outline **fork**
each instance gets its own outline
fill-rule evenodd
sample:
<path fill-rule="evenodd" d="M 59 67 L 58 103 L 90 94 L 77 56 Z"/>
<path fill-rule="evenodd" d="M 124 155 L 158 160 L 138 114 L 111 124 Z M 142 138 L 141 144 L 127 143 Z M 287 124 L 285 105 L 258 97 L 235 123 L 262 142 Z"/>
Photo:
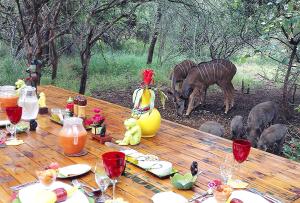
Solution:
<path fill-rule="evenodd" d="M 91 187 L 81 183 L 76 179 L 74 179 L 70 182 L 72 182 L 73 186 L 80 188 L 84 191 L 84 193 L 90 197 L 94 197 L 94 193 L 95 189 Z M 87 188 L 93 192 L 89 192 L 84 189 L 84 187 Z"/>
<path fill-rule="evenodd" d="M 22 184 L 10 187 L 10 189 L 14 191 L 18 191 L 28 186 L 39 182 L 40 181 L 37 180 L 33 181 Z"/>

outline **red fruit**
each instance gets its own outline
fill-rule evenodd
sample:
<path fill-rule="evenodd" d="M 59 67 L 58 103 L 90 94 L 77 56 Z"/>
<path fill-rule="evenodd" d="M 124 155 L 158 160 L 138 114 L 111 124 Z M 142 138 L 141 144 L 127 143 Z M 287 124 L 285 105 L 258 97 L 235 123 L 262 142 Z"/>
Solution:
<path fill-rule="evenodd" d="M 55 170 L 59 168 L 59 164 L 57 162 L 53 162 L 47 167 L 50 169 L 55 169 Z"/>
<path fill-rule="evenodd" d="M 67 198 L 67 191 L 63 188 L 58 188 L 52 191 L 56 194 L 57 199 L 56 202 L 59 202 L 57 203 L 65 201 Z"/>
<path fill-rule="evenodd" d="M 220 186 L 217 186 L 216 190 L 219 192 L 222 192 L 224 188 L 222 185 L 218 185 Z"/>
<path fill-rule="evenodd" d="M 216 186 L 216 187 L 220 185 L 222 185 L 222 184 L 221 180 L 217 179 L 216 179 L 212 181 Z"/>
<path fill-rule="evenodd" d="M 243 201 L 239 199 L 235 198 L 234 198 L 229 202 L 232 203 L 243 203 Z"/>

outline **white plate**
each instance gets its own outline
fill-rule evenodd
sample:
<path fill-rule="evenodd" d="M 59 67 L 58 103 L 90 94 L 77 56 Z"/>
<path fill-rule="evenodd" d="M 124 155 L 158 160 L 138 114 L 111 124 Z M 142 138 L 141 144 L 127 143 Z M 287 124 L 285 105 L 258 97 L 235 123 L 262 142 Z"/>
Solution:
<path fill-rule="evenodd" d="M 0 120 L 0 126 L 5 127 L 6 125 L 10 123 L 10 121 L 8 120 Z"/>
<path fill-rule="evenodd" d="M 90 171 L 92 167 L 86 164 L 74 164 L 76 165 L 72 165 L 64 167 L 58 169 L 59 171 L 58 176 L 56 177 L 61 178 L 66 178 L 78 176 L 86 173 Z"/>
<path fill-rule="evenodd" d="M 189 201 L 186 198 L 179 194 L 170 191 L 168 192 L 161 192 L 154 195 L 151 199 L 152 199 L 153 203 L 186 203 Z"/>
<path fill-rule="evenodd" d="M 231 193 L 230 200 L 234 198 L 237 198 L 243 201 L 243 203 L 270 203 L 267 200 L 260 196 L 256 194 L 252 193 L 248 191 L 242 190 L 238 190 Z M 217 203 L 217 202 L 214 197 L 211 197 L 209 198 L 202 202 L 204 203 Z"/>
<path fill-rule="evenodd" d="M 22 203 L 33 203 L 34 201 L 33 197 L 34 198 L 38 192 L 45 189 L 45 188 L 46 187 L 39 183 L 38 183 L 31 185 L 20 190 L 19 193 L 19 198 L 21 202 Z M 63 202 L 66 203 L 79 203 L 77 202 L 84 203 L 89 203 L 89 202 L 87 198 L 81 191 L 77 190 L 74 194 L 65 201 Z M 49 190 L 53 190 L 59 188 L 63 188 L 67 190 L 73 187 L 71 187 L 71 186 L 62 182 L 56 181 L 50 186 Z"/>

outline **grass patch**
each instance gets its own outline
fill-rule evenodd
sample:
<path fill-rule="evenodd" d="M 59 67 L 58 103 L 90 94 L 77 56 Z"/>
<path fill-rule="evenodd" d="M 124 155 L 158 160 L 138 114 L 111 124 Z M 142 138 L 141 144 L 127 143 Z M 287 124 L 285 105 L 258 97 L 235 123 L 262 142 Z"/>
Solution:
<path fill-rule="evenodd" d="M 164 63 L 161 65 L 157 63 L 157 58 L 153 58 L 153 64 L 150 66 L 146 64 L 147 54 L 142 44 L 136 45 L 136 41 L 129 41 L 122 46 L 122 51 L 113 51 L 106 47 L 102 55 L 99 50 L 95 50 L 90 62 L 86 94 L 90 95 L 95 91 L 104 91 L 117 89 L 121 90 L 133 86 L 139 86 L 141 79 L 141 71 L 146 68 L 152 68 L 155 72 L 155 82 L 159 84 L 170 86 L 169 76 L 171 68 L 177 63 L 188 57 L 180 56 Z M 247 58 L 247 63 L 243 63 L 237 58 L 233 60 L 237 67 L 237 72 L 233 80 L 234 86 L 238 89 L 244 80 L 245 88 L 249 85 L 250 89 L 261 88 L 266 84 L 257 74 L 258 73 L 268 78 L 273 78 L 276 73 L 276 64 L 263 58 L 257 57 Z M 79 55 L 68 56 L 61 57 L 59 61 L 57 78 L 53 81 L 51 79 L 51 68 L 44 68 L 41 83 L 45 85 L 51 84 L 74 91 L 78 91 L 81 77 L 81 65 Z M 13 84 L 19 78 L 24 78 L 28 75 L 25 72 L 27 66 L 18 64 L 8 54 L 4 45 L 0 43 L 0 68 L 2 76 L 0 78 L 0 85 Z M 209 89 L 218 89 L 214 86 Z"/>

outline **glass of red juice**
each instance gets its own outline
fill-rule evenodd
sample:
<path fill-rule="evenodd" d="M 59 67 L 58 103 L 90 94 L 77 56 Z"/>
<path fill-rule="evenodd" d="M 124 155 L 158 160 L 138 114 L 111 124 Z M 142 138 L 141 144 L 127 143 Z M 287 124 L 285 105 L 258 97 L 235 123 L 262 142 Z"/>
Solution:
<path fill-rule="evenodd" d="M 120 177 L 123 172 L 125 168 L 125 164 L 126 162 L 125 158 L 125 154 L 121 152 L 113 151 L 112 152 L 108 152 L 103 154 L 102 156 L 104 168 L 107 175 L 111 180 L 113 185 L 113 201 L 115 198 L 115 186 L 118 178 Z"/>

